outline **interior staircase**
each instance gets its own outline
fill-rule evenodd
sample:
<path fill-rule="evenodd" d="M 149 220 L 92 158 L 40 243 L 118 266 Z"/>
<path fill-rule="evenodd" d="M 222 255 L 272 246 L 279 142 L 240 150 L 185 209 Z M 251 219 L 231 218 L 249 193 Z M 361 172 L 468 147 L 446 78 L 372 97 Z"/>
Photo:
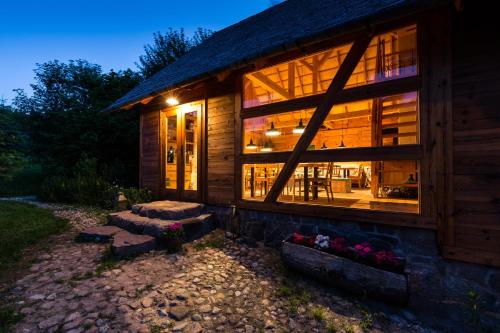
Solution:
<path fill-rule="evenodd" d="M 120 257 L 128 257 L 149 251 L 160 246 L 163 233 L 165 232 L 169 225 L 176 223 L 182 224 L 185 236 L 182 242 L 189 242 L 199 238 L 212 231 L 216 226 L 215 220 L 212 214 L 208 213 L 204 213 L 204 204 L 173 201 L 157 201 L 152 203 L 138 204 L 133 206 L 131 211 L 124 211 L 108 214 L 108 225 L 91 228 L 80 233 L 80 239 L 87 241 L 99 241 L 101 242 L 112 241 L 112 249 L 115 254 Z"/>

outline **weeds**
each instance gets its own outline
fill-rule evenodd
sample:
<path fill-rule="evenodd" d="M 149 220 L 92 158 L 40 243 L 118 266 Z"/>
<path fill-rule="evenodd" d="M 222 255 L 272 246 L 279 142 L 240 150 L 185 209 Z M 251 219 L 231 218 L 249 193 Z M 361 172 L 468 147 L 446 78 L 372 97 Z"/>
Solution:
<path fill-rule="evenodd" d="M 141 288 L 136 288 L 136 297 L 139 297 L 144 293 L 153 289 L 154 285 L 152 283 L 148 283 L 148 284 Z"/>
<path fill-rule="evenodd" d="M 223 238 L 215 238 L 213 239 L 208 240 L 201 242 L 199 242 L 194 245 L 194 248 L 198 251 L 202 250 L 206 248 L 211 248 L 220 249 L 224 248 L 224 243 L 225 243 Z"/>
<path fill-rule="evenodd" d="M 300 288 L 294 290 L 289 286 L 285 284 L 280 284 L 282 285 L 278 286 L 275 292 L 276 296 L 286 298 L 286 302 L 285 304 L 288 310 L 292 314 L 296 314 L 300 305 L 307 304 L 310 299 L 309 293 L 305 290 Z"/>
<path fill-rule="evenodd" d="M 326 326 L 326 329 L 328 333 L 337 333 L 338 331 L 338 329 L 336 323 L 332 320 L 333 321 L 329 321 Z"/>
<path fill-rule="evenodd" d="M 12 327 L 18 322 L 22 319 L 22 315 L 16 313 L 14 307 L 11 305 L 7 305 L 0 303 L 0 333 L 5 333 L 12 332 Z"/>
<path fill-rule="evenodd" d="M 326 312 L 324 308 L 320 306 L 314 306 L 310 311 L 310 316 L 315 320 L 319 322 L 320 322 L 324 321 L 326 316 Z"/>
<path fill-rule="evenodd" d="M 109 247 L 103 254 L 101 257 L 101 260 L 95 271 L 96 276 L 101 276 L 101 274 L 105 271 L 115 268 L 118 264 L 119 263 L 119 259 L 113 254 L 111 248 Z"/>
<path fill-rule="evenodd" d="M 374 320 L 374 315 L 365 307 L 359 304 L 357 306 L 361 313 L 362 318 L 360 323 L 360 327 L 364 330 L 372 329 L 373 328 Z"/>

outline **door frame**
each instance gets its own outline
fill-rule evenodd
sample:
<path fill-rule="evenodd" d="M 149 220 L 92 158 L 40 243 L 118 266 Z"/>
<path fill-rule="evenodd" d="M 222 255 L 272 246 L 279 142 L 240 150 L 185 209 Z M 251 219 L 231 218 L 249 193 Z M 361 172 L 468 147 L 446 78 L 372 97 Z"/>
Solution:
<path fill-rule="evenodd" d="M 161 111 L 160 121 L 161 173 L 161 196 L 166 199 L 173 200 L 200 202 L 202 201 L 204 189 L 203 182 L 205 161 L 204 160 L 206 145 L 206 140 L 204 140 L 206 112 L 204 100 L 200 100 L 169 107 Z M 185 180 L 185 118 L 184 114 L 192 111 L 198 111 L 197 122 L 198 134 L 197 147 L 197 190 L 184 190 Z M 167 118 L 168 114 L 173 112 L 176 114 L 176 128 L 177 132 L 176 149 L 176 168 L 177 180 L 176 189 L 166 189 L 166 180 L 167 174 L 166 170 L 167 162 Z"/>

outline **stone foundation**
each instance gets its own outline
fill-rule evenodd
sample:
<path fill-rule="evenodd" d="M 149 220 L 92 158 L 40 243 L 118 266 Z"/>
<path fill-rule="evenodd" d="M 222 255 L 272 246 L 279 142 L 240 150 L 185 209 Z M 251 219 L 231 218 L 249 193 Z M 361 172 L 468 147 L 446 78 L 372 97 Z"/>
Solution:
<path fill-rule="evenodd" d="M 468 292 L 475 291 L 479 296 L 479 313 L 482 325 L 495 331 L 500 325 L 500 269 L 491 267 L 446 260 L 439 255 L 435 231 L 429 230 L 347 222 L 335 222 L 325 219 L 248 210 L 238 210 L 239 219 L 232 219 L 232 229 L 237 229 L 241 237 L 247 238 L 249 242 L 263 241 L 266 246 L 279 247 L 284 239 L 294 232 L 342 235 L 352 241 L 368 241 L 377 247 L 390 249 L 407 259 L 407 271 L 409 279 L 409 297 L 408 307 L 416 313 L 418 317 L 439 328 L 450 328 L 451 325 L 462 332 L 474 329 L 468 322 L 471 315 L 471 307 Z M 230 208 L 205 207 L 217 215 L 221 228 L 229 224 Z"/>

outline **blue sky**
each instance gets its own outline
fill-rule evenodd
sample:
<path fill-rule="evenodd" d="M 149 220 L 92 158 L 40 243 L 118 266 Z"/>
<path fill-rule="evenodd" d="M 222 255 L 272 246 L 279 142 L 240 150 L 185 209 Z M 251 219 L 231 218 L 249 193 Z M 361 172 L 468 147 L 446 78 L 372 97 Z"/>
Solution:
<path fill-rule="evenodd" d="M 135 63 L 143 51 L 143 46 L 151 41 L 153 32 L 166 30 L 170 27 L 175 29 L 182 28 L 189 34 L 199 27 L 218 30 L 265 9 L 277 1 L 267 0 L 222 0 L 210 1 L 196 0 L 174 1 L 160 1 L 144 0 L 140 1 L 78 0 L 63 1 L 45 0 L 13 0 L 2 2 L 0 9 L 0 97 L 9 100 L 15 95 L 11 89 L 23 88 L 30 92 L 29 85 L 33 80 L 33 70 L 36 64 L 56 59 L 63 61 L 74 59 L 84 59 L 102 66 L 104 70 L 114 69 L 119 70 L 129 68 L 136 69 Z"/>

